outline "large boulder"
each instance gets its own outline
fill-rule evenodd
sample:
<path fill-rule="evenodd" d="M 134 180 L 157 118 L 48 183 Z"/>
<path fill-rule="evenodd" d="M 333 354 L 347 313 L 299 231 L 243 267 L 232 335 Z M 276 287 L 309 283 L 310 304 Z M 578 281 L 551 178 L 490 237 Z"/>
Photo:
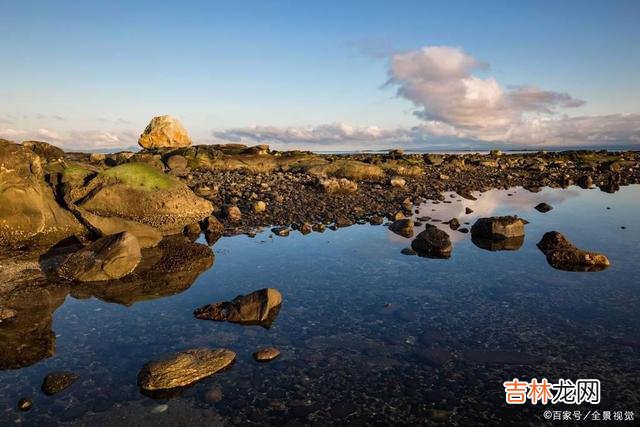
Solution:
<path fill-rule="evenodd" d="M 186 130 L 178 120 L 168 115 L 154 117 L 141 135 L 138 142 L 140 146 L 147 149 L 168 148 L 176 148 L 190 146 L 191 140 Z"/>
<path fill-rule="evenodd" d="M 599 271 L 603 270 L 609 266 L 610 262 L 606 256 L 598 253 L 585 251 L 576 247 L 564 236 L 555 230 L 544 234 L 537 246 L 544 253 L 549 264 L 553 267 L 557 269 L 569 271 Z"/>
<path fill-rule="evenodd" d="M 182 182 L 146 164 L 133 162 L 120 165 L 102 172 L 94 178 L 80 191 L 74 193 L 72 204 L 92 214 L 102 217 L 115 217 L 148 225 L 158 230 L 164 235 L 180 233 L 186 225 L 197 222 L 209 216 L 213 210 L 212 203 L 197 196 Z M 120 225 L 135 234 L 140 234 L 128 226 Z M 96 228 L 101 228 L 94 220 Z"/>
<path fill-rule="evenodd" d="M 139 244 L 135 236 L 127 231 L 103 237 L 76 252 L 68 257 L 58 270 L 58 274 L 66 279 L 84 282 L 92 282 L 118 279 L 132 272 L 141 260 L 141 252 Z"/>
<path fill-rule="evenodd" d="M 166 358 L 149 362 L 143 366 L 138 375 L 138 385 L 145 391 L 166 390 L 187 386 L 197 381 L 210 376 L 228 367 L 234 362 L 236 355 L 233 351 L 222 349 L 212 349 L 201 348 L 188 350 Z"/>
<path fill-rule="evenodd" d="M 452 245 L 449 236 L 446 232 L 431 224 L 426 224 L 424 231 L 420 232 L 412 242 L 411 247 L 418 255 L 431 258 L 449 258 L 452 250 Z"/>
<path fill-rule="evenodd" d="M 0 247 L 13 248 L 32 246 L 50 246 L 69 236 L 76 234 L 84 234 L 85 230 L 72 214 L 57 203 L 51 188 L 44 180 L 43 168 L 46 162 L 30 147 L 20 145 L 4 140 L 0 140 Z"/>
<path fill-rule="evenodd" d="M 499 217 L 479 218 L 474 224 L 471 229 L 472 236 L 480 239 L 501 240 L 511 238 L 520 237 L 525 235 L 524 228 L 524 221 L 516 216 L 503 216 Z"/>
<path fill-rule="evenodd" d="M 265 288 L 246 295 L 242 295 L 238 296 L 231 301 L 225 301 L 207 305 L 197 309 L 194 312 L 195 317 L 199 319 L 222 321 L 228 321 L 233 323 L 248 324 L 254 324 L 269 327 L 277 315 L 282 303 L 282 296 L 278 290 L 271 288 Z"/>

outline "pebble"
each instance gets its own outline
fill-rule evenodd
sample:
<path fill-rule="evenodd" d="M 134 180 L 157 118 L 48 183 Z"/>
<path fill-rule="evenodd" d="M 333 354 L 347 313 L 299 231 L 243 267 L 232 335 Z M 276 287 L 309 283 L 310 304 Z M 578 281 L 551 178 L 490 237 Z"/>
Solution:
<path fill-rule="evenodd" d="M 151 411 L 151 413 L 157 414 L 165 412 L 170 407 L 166 404 L 162 404 L 155 406 Z"/>
<path fill-rule="evenodd" d="M 18 401 L 18 409 L 22 411 L 26 411 L 30 410 L 32 406 L 32 402 L 31 400 L 26 398 L 23 398 Z"/>

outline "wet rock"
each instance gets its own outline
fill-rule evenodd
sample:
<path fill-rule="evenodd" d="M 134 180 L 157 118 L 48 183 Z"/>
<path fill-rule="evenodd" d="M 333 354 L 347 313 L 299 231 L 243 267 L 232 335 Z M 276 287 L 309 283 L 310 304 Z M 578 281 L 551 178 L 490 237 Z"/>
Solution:
<path fill-rule="evenodd" d="M 320 223 L 316 223 L 312 226 L 312 230 L 321 233 L 325 231 L 326 227 L 324 224 Z"/>
<path fill-rule="evenodd" d="M 390 179 L 390 185 L 393 187 L 401 187 L 399 188 L 405 187 L 406 183 L 406 180 L 400 177 L 394 177 Z"/>
<path fill-rule="evenodd" d="M 463 227 L 456 230 L 459 232 L 464 233 L 465 233 L 465 234 L 469 232 L 469 229 L 465 227 Z"/>
<path fill-rule="evenodd" d="M 425 256 L 431 258 L 449 258 L 452 250 L 451 242 L 447 233 L 430 224 L 426 224 L 424 231 L 420 232 L 412 242 L 411 247 L 421 256 Z"/>
<path fill-rule="evenodd" d="M 90 228 L 94 229 L 100 237 L 107 236 L 125 231 L 130 233 L 136 237 L 141 248 L 148 248 L 157 246 L 162 238 L 162 233 L 153 227 L 142 223 L 118 217 L 110 216 L 103 216 L 95 215 L 83 209 L 76 207 L 74 210 Z"/>
<path fill-rule="evenodd" d="M 32 404 L 33 405 L 31 400 L 26 398 L 21 398 L 18 402 L 17 406 L 20 411 L 28 411 L 32 408 Z"/>
<path fill-rule="evenodd" d="M 174 148 L 190 146 L 191 140 L 186 130 L 178 120 L 168 115 L 154 117 L 150 122 L 138 140 L 138 144 L 142 147 L 147 149 L 164 148 Z"/>
<path fill-rule="evenodd" d="M 194 311 L 194 316 L 199 319 L 221 321 L 228 321 L 233 323 L 248 324 L 254 324 L 269 327 L 277 315 L 282 303 L 282 296 L 278 290 L 271 288 L 265 288 L 243 296 L 238 296 L 231 301 L 220 302 L 204 306 Z"/>
<path fill-rule="evenodd" d="M 273 347 L 268 347 L 263 349 L 262 349 L 253 353 L 254 359 L 259 362 L 267 362 L 273 360 L 279 356 L 281 352 L 277 348 Z"/>
<path fill-rule="evenodd" d="M 401 219 L 395 221 L 389 226 L 389 230 L 397 234 L 408 238 L 413 236 L 414 232 L 414 225 L 413 220 L 409 218 Z"/>
<path fill-rule="evenodd" d="M 343 216 L 341 216 L 337 218 L 336 217 L 335 224 L 338 228 L 348 227 L 354 224 L 353 223 L 349 218 Z"/>
<path fill-rule="evenodd" d="M 468 207 L 466 207 L 465 210 L 465 214 L 470 214 L 474 212 L 473 209 L 472 209 Z"/>
<path fill-rule="evenodd" d="M 132 272 L 141 260 L 141 251 L 140 246 L 135 236 L 126 231 L 101 238 L 68 257 L 58 270 L 58 274 L 65 279 L 85 282 L 91 282 L 118 279 Z"/>
<path fill-rule="evenodd" d="M 461 189 L 463 190 L 458 190 L 457 193 L 459 195 L 463 198 L 467 200 L 469 200 L 474 201 L 478 199 L 476 197 L 472 195 L 470 191 L 466 189 Z"/>
<path fill-rule="evenodd" d="M 143 366 L 138 375 L 138 384 L 142 389 L 147 391 L 172 389 L 187 386 L 197 381 L 210 376 L 228 367 L 234 362 L 236 354 L 230 350 L 222 349 L 211 349 L 202 348 L 188 350 L 166 358 L 149 362 Z"/>
<path fill-rule="evenodd" d="M 593 186 L 593 178 L 589 175 L 585 175 L 578 178 L 577 183 L 581 188 L 587 189 Z"/>
<path fill-rule="evenodd" d="M 376 215 L 375 215 L 370 218 L 369 223 L 372 225 L 380 225 L 384 222 L 384 218 L 380 216 Z"/>
<path fill-rule="evenodd" d="M 58 393 L 68 388 L 79 379 L 79 375 L 71 372 L 53 372 L 48 374 L 47 374 L 42 383 L 41 389 L 45 394 L 50 396 Z"/>
<path fill-rule="evenodd" d="M 525 236 L 520 236 L 512 237 L 504 239 L 489 239 L 476 236 L 472 234 L 472 242 L 478 247 L 485 250 L 492 251 L 512 251 L 519 250 L 522 246 L 524 242 Z"/>
<path fill-rule="evenodd" d="M 253 203 L 252 208 L 253 212 L 257 214 L 262 213 L 266 211 L 266 203 L 263 201 L 257 201 Z"/>
<path fill-rule="evenodd" d="M 543 202 L 541 203 L 540 203 L 534 207 L 536 210 L 542 213 L 544 213 L 548 212 L 554 208 L 548 204 L 544 202 Z"/>
<path fill-rule="evenodd" d="M 403 248 L 401 251 L 402 254 L 404 255 L 413 256 L 418 254 L 413 250 L 414 249 L 409 248 Z"/>
<path fill-rule="evenodd" d="M 12 309 L 1 307 L 0 308 L 0 323 L 7 321 L 14 318 L 17 314 L 17 311 Z"/>
<path fill-rule="evenodd" d="M 453 230 L 457 230 L 460 226 L 460 223 L 458 219 L 456 218 L 452 218 L 448 223 L 450 228 Z"/>
<path fill-rule="evenodd" d="M 300 226 L 299 231 L 304 235 L 308 234 L 312 232 L 312 225 L 308 223 L 305 222 Z"/>
<path fill-rule="evenodd" d="M 214 216 L 210 216 L 205 219 L 203 226 L 205 232 L 220 235 L 224 233 L 224 225 Z"/>
<path fill-rule="evenodd" d="M 515 216 L 503 216 L 499 217 L 481 218 L 477 220 L 471 228 L 471 232 L 473 236 L 479 239 L 483 239 L 498 240 L 517 237 L 524 236 L 524 221 Z"/>
<path fill-rule="evenodd" d="M 233 205 L 227 205 L 223 206 L 223 213 L 226 219 L 232 222 L 237 222 L 241 220 L 242 219 L 242 215 L 240 210 L 237 206 Z"/>
<path fill-rule="evenodd" d="M 555 231 L 551 231 L 544 234 L 537 246 L 545 255 L 549 264 L 553 267 L 557 269 L 569 271 L 602 271 L 611 264 L 605 255 L 598 253 L 585 251 L 577 248 L 560 233 Z"/>
<path fill-rule="evenodd" d="M 271 229 L 271 231 L 276 235 L 281 237 L 285 237 L 289 235 L 290 231 L 291 230 L 287 227 L 276 227 Z"/>

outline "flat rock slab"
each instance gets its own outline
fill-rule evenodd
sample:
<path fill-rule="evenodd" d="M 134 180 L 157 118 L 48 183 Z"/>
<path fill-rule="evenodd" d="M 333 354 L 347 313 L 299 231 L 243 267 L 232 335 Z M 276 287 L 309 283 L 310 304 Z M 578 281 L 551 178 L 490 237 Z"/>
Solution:
<path fill-rule="evenodd" d="M 143 366 L 138 375 L 138 385 L 144 390 L 150 391 L 157 390 L 166 390 L 186 386 L 216 373 L 230 366 L 235 361 L 236 353 L 226 349 L 213 349 L 199 348 L 185 351 L 164 359 L 149 362 Z"/>
<path fill-rule="evenodd" d="M 66 372 L 53 372 L 48 374 L 44 379 L 42 384 L 41 389 L 45 394 L 50 396 L 58 393 L 68 388 L 79 379 L 79 375 L 71 372 Z"/>

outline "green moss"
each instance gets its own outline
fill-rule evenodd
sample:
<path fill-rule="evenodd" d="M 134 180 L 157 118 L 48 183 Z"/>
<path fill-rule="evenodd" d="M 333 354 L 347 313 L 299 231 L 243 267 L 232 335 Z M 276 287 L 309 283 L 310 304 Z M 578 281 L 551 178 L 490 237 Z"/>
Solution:
<path fill-rule="evenodd" d="M 162 172 L 144 163 L 139 163 L 133 162 L 120 165 L 107 170 L 101 173 L 100 176 L 109 179 L 115 179 L 120 182 L 140 190 L 150 191 L 167 189 L 176 184 L 176 181 Z"/>

